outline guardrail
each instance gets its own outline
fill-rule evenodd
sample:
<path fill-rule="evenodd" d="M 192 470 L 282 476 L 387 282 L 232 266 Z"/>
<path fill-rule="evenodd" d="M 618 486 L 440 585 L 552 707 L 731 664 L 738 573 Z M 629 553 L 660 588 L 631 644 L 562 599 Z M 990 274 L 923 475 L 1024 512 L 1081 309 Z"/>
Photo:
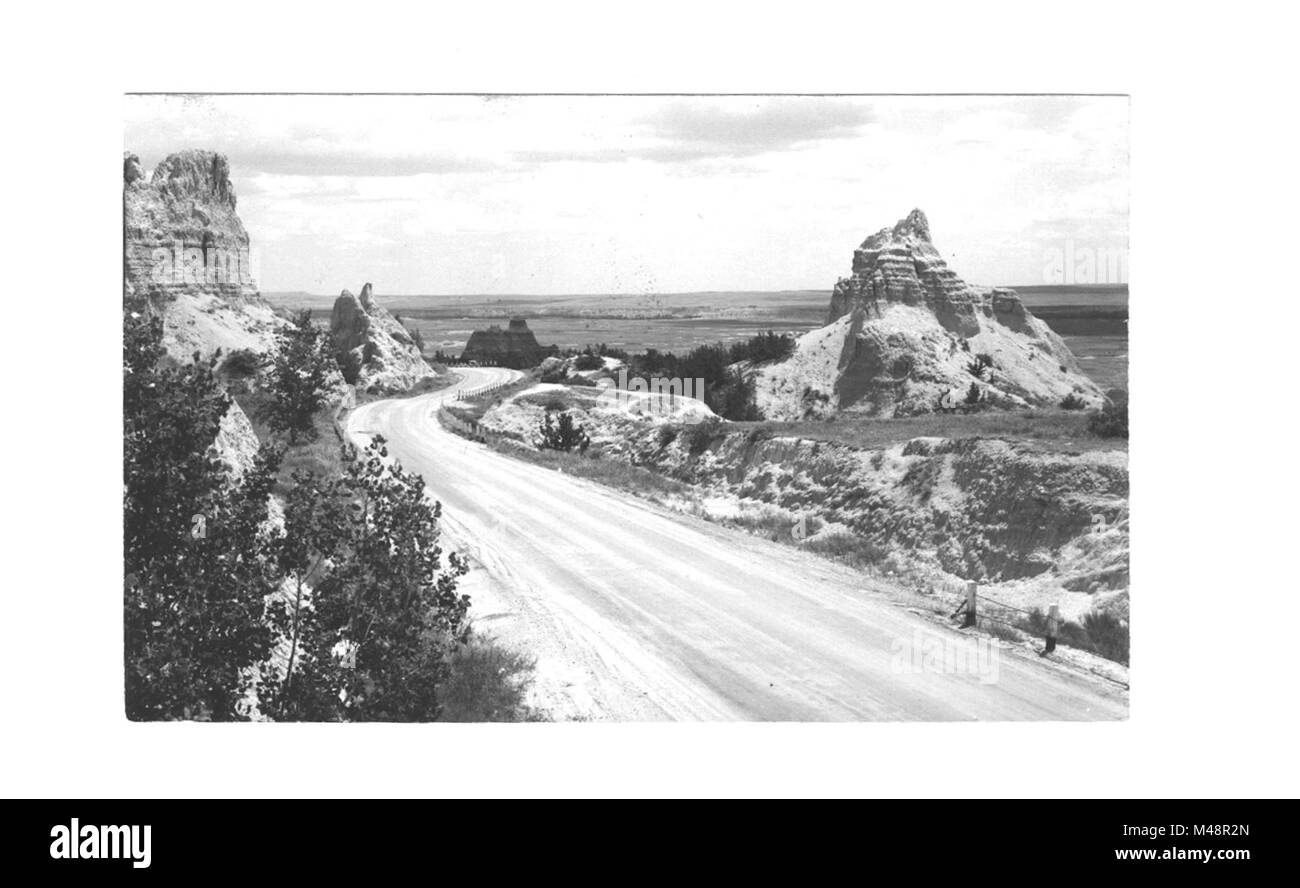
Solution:
<path fill-rule="evenodd" d="M 500 439 L 501 435 L 478 422 L 463 419 L 450 412 L 445 405 L 440 405 L 437 412 L 438 419 L 444 426 L 457 433 L 472 440 L 482 443 L 486 443 Z"/>
<path fill-rule="evenodd" d="M 1023 623 L 1019 624 L 1007 619 L 982 611 L 979 607 L 979 602 L 983 601 L 1006 611 L 1011 611 L 1032 617 L 1032 611 L 1005 603 L 978 593 L 978 584 L 974 581 L 967 581 L 965 600 L 952 615 L 954 619 L 959 615 L 963 617 L 962 628 L 976 628 L 979 620 L 993 621 L 1014 628 L 1023 629 Z M 1061 624 L 1058 604 L 1051 604 L 1047 614 L 1044 635 L 1045 647 L 1043 653 L 1049 654 L 1055 651 Z"/>
<path fill-rule="evenodd" d="M 477 388 L 465 390 L 458 390 L 452 394 L 453 401 L 466 401 L 476 399 L 496 392 L 513 383 L 507 382 L 501 382 Z"/>

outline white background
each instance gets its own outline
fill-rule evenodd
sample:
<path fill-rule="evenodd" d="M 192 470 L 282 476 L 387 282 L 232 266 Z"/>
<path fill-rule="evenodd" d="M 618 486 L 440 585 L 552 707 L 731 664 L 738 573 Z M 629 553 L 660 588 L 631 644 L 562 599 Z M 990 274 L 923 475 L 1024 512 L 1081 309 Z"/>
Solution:
<path fill-rule="evenodd" d="M 4 70 L 5 414 L 4 697 L 0 789 L 7 796 L 517 795 L 1251 796 L 1296 794 L 1296 633 L 1296 357 L 1294 28 L 1281 4 L 1146 8 L 1133 4 L 892 4 L 542 4 L 469 13 L 429 7 L 319 3 L 282 12 L 265 3 L 222 2 L 193 8 L 155 2 L 35 13 L 31 4 L 9 10 Z M 1119 724 L 992 724 L 379 726 L 128 724 L 121 706 L 120 336 L 122 93 L 126 91 L 1096 92 L 1132 94 L 1131 332 L 1134 681 L 1130 721 Z"/>

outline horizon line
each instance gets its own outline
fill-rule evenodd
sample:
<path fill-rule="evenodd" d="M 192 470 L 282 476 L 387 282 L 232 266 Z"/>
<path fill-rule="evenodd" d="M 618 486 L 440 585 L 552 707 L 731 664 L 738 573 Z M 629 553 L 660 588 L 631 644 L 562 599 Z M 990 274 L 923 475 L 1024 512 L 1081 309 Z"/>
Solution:
<path fill-rule="evenodd" d="M 613 292 L 585 292 L 539 293 L 517 292 L 497 294 L 462 292 L 452 293 L 411 293 L 381 292 L 385 299 L 420 297 L 425 298 L 479 298 L 488 299 L 529 298 L 604 297 L 677 296 L 731 294 L 831 293 L 834 287 L 807 287 L 803 288 L 783 288 L 771 290 L 731 290 L 721 289 L 666 291 L 645 291 L 621 293 Z M 1113 283 L 1090 283 L 1056 284 L 1033 283 L 1023 284 L 974 284 L 976 288 L 984 286 L 1023 290 L 1047 287 L 1064 289 L 1069 288 L 1116 289 L 1129 287 L 1129 282 Z M 326 298 L 338 298 L 333 294 L 302 290 L 264 289 L 259 291 L 263 295 L 302 295 Z"/>

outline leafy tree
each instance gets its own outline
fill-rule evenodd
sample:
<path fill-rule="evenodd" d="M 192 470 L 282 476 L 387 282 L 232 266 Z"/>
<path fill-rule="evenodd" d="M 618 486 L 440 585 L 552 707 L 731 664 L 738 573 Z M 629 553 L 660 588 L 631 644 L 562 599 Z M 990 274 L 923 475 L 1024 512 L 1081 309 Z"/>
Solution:
<path fill-rule="evenodd" d="M 603 359 L 598 355 L 588 352 L 584 352 L 576 357 L 573 363 L 573 368 L 578 371 L 590 371 L 602 369 L 604 365 Z"/>
<path fill-rule="evenodd" d="M 754 388 L 752 380 L 747 380 L 740 372 L 729 370 L 724 374 L 722 383 L 706 393 L 705 399 L 711 409 L 720 416 L 733 421 L 754 421 L 762 418 L 754 400 Z"/>
<path fill-rule="evenodd" d="M 567 411 L 559 414 L 558 421 L 553 420 L 552 413 L 548 410 L 539 426 L 539 439 L 537 443 L 538 448 L 570 452 L 576 447 L 581 452 L 585 452 L 590 443 L 589 438 L 581 426 L 575 424 L 572 416 Z"/>
<path fill-rule="evenodd" d="M 543 383 L 554 384 L 562 384 L 568 382 L 568 372 L 562 361 L 557 363 L 541 372 L 539 376 L 539 381 Z"/>
<path fill-rule="evenodd" d="M 272 397 L 264 411 L 264 418 L 274 431 L 288 431 L 290 443 L 295 443 L 300 434 L 310 440 L 317 436 L 313 417 L 324 406 L 329 390 L 329 377 L 336 364 L 326 331 L 313 324 L 308 309 L 296 314 L 293 324 L 278 332 L 276 350 L 268 373 L 267 388 Z"/>
<path fill-rule="evenodd" d="M 780 360 L 789 356 L 795 348 L 795 338 L 788 334 L 776 334 L 771 329 L 748 340 L 732 344 L 729 350 L 729 356 L 732 363 L 747 360 L 757 363 Z"/>
<path fill-rule="evenodd" d="M 124 432 L 124 641 L 126 713 L 133 720 L 190 718 L 224 720 L 245 717 L 241 705 L 255 668 L 269 659 L 275 635 L 264 619 L 264 599 L 279 587 L 280 578 L 263 529 L 280 454 L 272 448 L 261 448 L 252 467 L 236 482 L 210 449 L 231 402 L 214 373 L 216 358 L 173 367 L 163 355 L 161 321 L 132 313 L 125 318 L 123 358 Z"/>
<path fill-rule="evenodd" d="M 470 598 L 456 593 L 456 582 L 468 566 L 452 552 L 443 570 L 438 525 L 441 505 L 428 502 L 422 478 L 387 463 L 383 439 L 377 436 L 363 452 L 345 445 L 343 476 L 329 480 L 298 472 L 286 505 L 283 562 L 296 592 L 292 601 L 284 601 L 274 619 L 289 642 L 293 667 L 279 684 L 267 688 L 262 696 L 264 710 L 281 719 L 414 721 L 436 719 L 439 710 L 438 687 L 447 678 L 447 652 L 467 638 L 466 614 Z M 302 590 L 311 584 L 309 601 Z"/>

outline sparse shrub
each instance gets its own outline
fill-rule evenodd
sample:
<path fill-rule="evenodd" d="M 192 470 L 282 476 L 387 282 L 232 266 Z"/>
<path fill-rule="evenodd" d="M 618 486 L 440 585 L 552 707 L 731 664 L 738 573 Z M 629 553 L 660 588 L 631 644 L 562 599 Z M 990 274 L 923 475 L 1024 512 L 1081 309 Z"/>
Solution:
<path fill-rule="evenodd" d="M 980 404 L 982 397 L 982 393 L 977 383 L 972 382 L 963 399 L 963 403 L 970 408 Z"/>
<path fill-rule="evenodd" d="M 1082 623 L 1066 620 L 1061 621 L 1058 633 L 1058 641 L 1062 644 L 1092 653 L 1127 665 L 1129 660 L 1129 624 L 1116 615 L 1106 611 L 1091 611 L 1084 616 Z M 1045 637 L 1049 622 L 1048 616 L 1040 609 L 1034 608 L 1026 617 L 1019 621 L 1019 628 L 1038 638 Z"/>
<path fill-rule="evenodd" d="M 447 658 L 448 674 L 443 684 L 439 686 L 440 721 L 466 723 L 536 721 L 541 717 L 525 703 L 527 689 L 532 680 L 534 661 L 501 645 L 490 638 L 474 636 L 467 643 L 456 647 Z"/>
<path fill-rule="evenodd" d="M 573 368 L 578 371 L 590 371 L 602 369 L 604 365 L 603 359 L 599 355 L 588 353 L 584 353 L 575 358 L 573 364 Z"/>
<path fill-rule="evenodd" d="M 801 403 L 806 406 L 810 406 L 816 403 L 820 403 L 824 404 L 829 402 L 829 394 L 823 391 L 815 390 L 809 386 L 805 386 L 801 396 Z"/>
<path fill-rule="evenodd" d="M 859 568 L 880 564 L 889 554 L 882 546 L 872 540 L 847 531 L 833 531 L 808 540 L 806 547 L 815 552 L 826 555 Z"/>
<path fill-rule="evenodd" d="M 710 418 L 704 421 L 688 426 L 685 431 L 685 436 L 688 452 L 693 456 L 698 456 L 708 449 L 713 440 L 720 432 L 721 422 L 715 418 Z"/>
<path fill-rule="evenodd" d="M 590 443 L 590 439 L 580 425 L 575 423 L 571 414 L 567 411 L 559 414 L 558 421 L 554 419 L 551 412 L 546 413 L 539 427 L 539 438 L 536 443 L 539 449 L 555 450 L 569 452 L 576 448 L 581 452 L 585 452 Z"/>
<path fill-rule="evenodd" d="M 989 619 L 981 619 L 979 622 L 979 627 L 992 636 L 1001 640 L 1014 643 L 1022 640 L 1021 634 L 1013 627 L 1001 622 Z"/>
<path fill-rule="evenodd" d="M 544 401 L 542 406 L 547 413 L 567 410 L 568 406 L 566 402 L 563 398 L 557 396 L 553 396 Z"/>
<path fill-rule="evenodd" d="M 986 378 L 986 373 L 995 366 L 994 360 L 990 354 L 986 353 L 978 353 L 968 365 L 967 369 L 970 374 L 978 378 L 982 379 Z"/>
<path fill-rule="evenodd" d="M 413 345 L 423 355 L 425 348 L 425 343 L 421 332 L 418 327 L 413 327 L 406 328 L 411 337 Z"/>
<path fill-rule="evenodd" d="M 254 376 L 259 370 L 263 360 L 261 355 L 249 349 L 241 348 L 232 350 L 226 357 L 221 366 L 221 372 L 228 376 L 240 378 Z"/>
<path fill-rule="evenodd" d="M 1128 404 L 1127 393 L 1122 390 L 1113 390 L 1107 393 L 1108 399 L 1101 409 L 1092 413 L 1088 418 L 1087 428 L 1090 433 L 1102 438 L 1128 438 Z"/>
<path fill-rule="evenodd" d="M 1128 623 L 1108 611 L 1091 611 L 1083 617 L 1082 626 L 1094 651 L 1102 656 L 1127 665 L 1129 660 L 1130 636 Z"/>
<path fill-rule="evenodd" d="M 1019 621 L 1020 628 L 1034 636 L 1043 637 L 1046 633 L 1048 625 L 1048 618 L 1046 613 L 1039 608 L 1034 608 L 1029 611 L 1027 615 Z"/>
<path fill-rule="evenodd" d="M 743 511 L 733 519 L 734 524 L 753 534 L 777 542 L 793 541 L 797 539 L 795 532 L 798 522 L 793 516 L 783 512 L 764 508 L 758 511 Z M 811 533 L 816 532 L 809 529 L 805 520 L 804 532 Z"/>
<path fill-rule="evenodd" d="M 658 445 L 662 448 L 671 445 L 678 437 L 679 430 L 674 425 L 665 424 L 658 429 L 657 436 Z"/>
<path fill-rule="evenodd" d="M 1087 405 L 1085 401 L 1075 393 L 1071 392 L 1064 397 L 1059 405 L 1062 409 L 1067 410 L 1075 411 L 1084 409 Z"/>

